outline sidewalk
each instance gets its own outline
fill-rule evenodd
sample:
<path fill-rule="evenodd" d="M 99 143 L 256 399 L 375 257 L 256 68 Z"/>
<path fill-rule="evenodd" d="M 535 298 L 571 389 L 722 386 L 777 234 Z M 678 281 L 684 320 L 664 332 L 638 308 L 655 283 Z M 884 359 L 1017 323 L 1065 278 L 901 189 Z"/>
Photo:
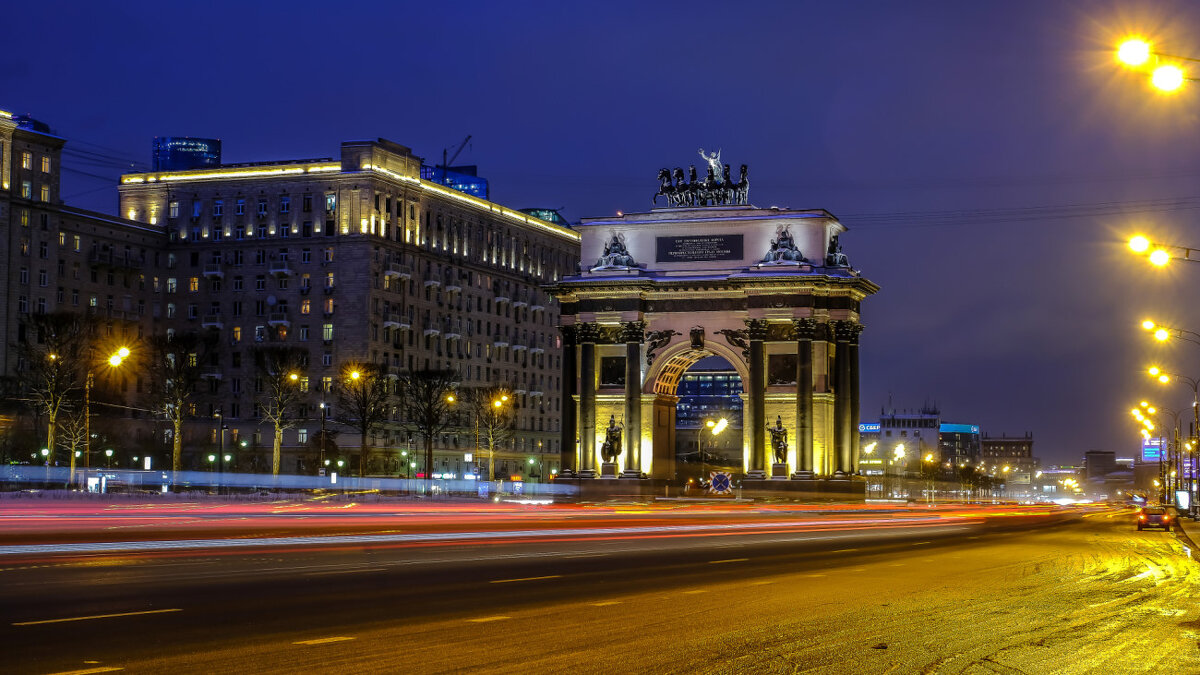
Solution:
<path fill-rule="evenodd" d="M 1195 542 L 1200 541 L 1200 522 L 1194 521 L 1186 518 L 1182 518 L 1176 522 L 1176 526 L 1172 531 L 1175 536 L 1182 544 L 1188 557 L 1194 560 L 1200 560 L 1200 549 Z"/>

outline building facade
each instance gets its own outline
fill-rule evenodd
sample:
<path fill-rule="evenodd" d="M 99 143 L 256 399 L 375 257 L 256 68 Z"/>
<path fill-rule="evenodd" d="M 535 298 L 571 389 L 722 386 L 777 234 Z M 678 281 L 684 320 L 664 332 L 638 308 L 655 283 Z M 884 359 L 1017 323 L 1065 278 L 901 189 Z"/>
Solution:
<path fill-rule="evenodd" d="M 163 228 L 169 252 L 160 303 L 171 329 L 213 331 L 220 335 L 219 348 L 210 356 L 212 376 L 200 417 L 220 415 L 236 438 L 253 448 L 266 444 L 255 401 L 255 374 L 250 352 L 257 344 L 295 345 L 310 353 L 301 385 L 308 394 L 295 427 L 285 432 L 285 471 L 311 474 L 316 468 L 312 443 L 321 404 L 335 423 L 343 413 L 333 408 L 331 390 L 344 363 L 369 361 L 389 373 L 446 368 L 459 372 L 463 388 L 506 384 L 515 394 L 518 433 L 497 458 L 497 465 L 542 466 L 546 475 L 557 470 L 561 397 L 557 304 L 540 288 L 576 268 L 579 238 L 573 231 L 419 178 L 421 161 L 404 146 L 381 139 L 342 143 L 340 158 L 232 165 L 178 172 L 125 175 L 120 185 L 120 211 L 130 219 Z M 396 408 L 371 443 L 383 465 L 367 467 L 369 473 L 424 474 L 425 466 L 408 467 L 420 443 Z M 452 431 L 439 440 L 432 474 L 461 477 L 472 470 L 465 456 L 474 453 L 471 435 Z"/>

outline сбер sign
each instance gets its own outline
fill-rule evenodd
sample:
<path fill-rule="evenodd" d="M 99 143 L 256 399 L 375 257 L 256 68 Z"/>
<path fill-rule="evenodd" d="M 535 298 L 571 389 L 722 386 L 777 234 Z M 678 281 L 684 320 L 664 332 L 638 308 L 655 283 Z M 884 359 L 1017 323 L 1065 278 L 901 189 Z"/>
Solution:
<path fill-rule="evenodd" d="M 660 263 L 706 261 L 741 260 L 743 256 L 743 234 L 725 235 L 676 236 L 656 237 L 656 261 Z"/>

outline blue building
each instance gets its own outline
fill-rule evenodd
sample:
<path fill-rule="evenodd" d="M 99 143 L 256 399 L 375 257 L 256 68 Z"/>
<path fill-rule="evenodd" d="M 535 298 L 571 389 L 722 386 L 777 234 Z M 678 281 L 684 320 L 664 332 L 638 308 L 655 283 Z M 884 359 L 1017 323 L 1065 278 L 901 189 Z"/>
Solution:
<path fill-rule="evenodd" d="M 484 199 L 489 199 L 489 188 L 488 179 L 477 176 L 477 166 L 471 165 L 446 167 L 422 165 L 420 169 L 420 177 L 425 180 L 441 184 L 461 192 Z"/>
<path fill-rule="evenodd" d="M 155 137 L 153 141 L 153 150 L 152 163 L 154 171 L 180 171 L 221 165 L 221 141 L 217 139 L 186 137 Z"/>

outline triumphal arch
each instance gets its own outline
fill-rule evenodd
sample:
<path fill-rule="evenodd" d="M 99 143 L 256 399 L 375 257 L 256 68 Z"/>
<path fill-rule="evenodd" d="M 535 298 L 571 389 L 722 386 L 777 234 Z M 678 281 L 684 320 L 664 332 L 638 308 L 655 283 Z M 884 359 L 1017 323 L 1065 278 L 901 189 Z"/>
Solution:
<path fill-rule="evenodd" d="M 660 171 L 661 186 L 654 200 L 666 203 L 647 212 L 586 219 L 578 226 L 582 245 L 580 270 L 550 287 L 562 305 L 564 418 L 562 481 L 641 481 L 669 485 L 675 475 L 675 419 L 678 385 L 683 372 L 702 358 L 717 354 L 734 366 L 744 385 L 743 486 L 816 490 L 853 493 L 858 462 L 859 358 L 862 301 L 879 289 L 851 266 L 838 238 L 846 229 L 829 211 L 755 207 L 748 202 L 749 183 L 745 165 L 737 178 L 708 155 L 708 178 L 697 180 L 695 170 Z"/>

